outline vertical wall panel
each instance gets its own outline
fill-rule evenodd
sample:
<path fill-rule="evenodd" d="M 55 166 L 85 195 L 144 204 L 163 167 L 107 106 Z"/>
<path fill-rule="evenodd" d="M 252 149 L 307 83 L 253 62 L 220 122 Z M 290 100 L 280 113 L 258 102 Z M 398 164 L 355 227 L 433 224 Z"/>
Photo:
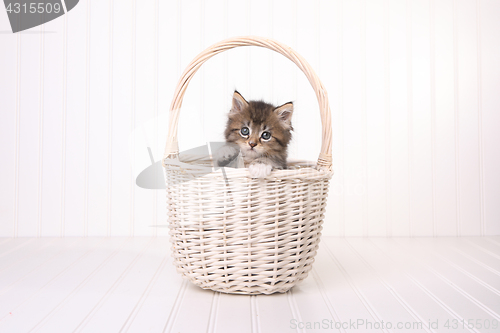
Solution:
<path fill-rule="evenodd" d="M 142 167 L 137 166 L 138 157 L 137 159 L 138 152 L 143 152 L 144 148 L 143 147 L 149 145 L 144 137 L 140 144 L 137 143 L 139 135 L 138 132 L 140 132 L 142 128 L 136 124 L 136 114 L 137 110 L 136 95 L 137 59 L 137 0 L 132 0 L 131 33 L 131 73 L 131 84 L 130 105 L 131 109 L 130 126 L 130 157 L 132 165 L 131 193 L 130 208 L 129 235 L 135 235 L 136 229 L 136 206 L 135 202 L 136 198 L 136 193 L 138 188 L 134 182 L 136 176 L 143 167 L 149 165 L 143 161 Z"/>
<path fill-rule="evenodd" d="M 321 143 L 321 126 L 318 102 L 314 92 L 308 80 L 302 72 L 298 72 L 297 77 L 297 99 L 294 104 L 294 142 L 297 147 L 297 153 L 300 158 L 314 161 L 318 159 L 319 152 L 319 148 L 311 149 L 311 147 L 320 147 Z M 302 55 L 317 73 L 319 68 L 319 55 L 318 51 L 319 47 L 318 39 L 319 33 L 319 21 L 318 2 L 297 1 L 297 40 L 296 51 Z"/>
<path fill-rule="evenodd" d="M 386 145 L 385 138 L 385 85 L 380 83 L 385 82 L 385 69 L 384 58 L 386 45 L 384 44 L 385 32 L 384 25 L 386 18 L 386 9 L 383 0 L 373 2 L 368 0 L 366 3 L 366 117 L 366 175 L 366 184 L 363 188 L 363 195 L 367 195 L 367 226 L 366 235 L 373 236 L 386 236 L 386 215 L 385 149 Z"/>
<path fill-rule="evenodd" d="M 439 0 L 434 2 L 434 54 L 430 55 L 435 57 L 435 151 L 435 207 L 436 236 L 457 236 L 457 213 L 455 161 L 455 134 L 454 111 L 454 84 L 453 45 L 453 0 Z"/>
<path fill-rule="evenodd" d="M 251 95 L 250 81 L 249 80 L 249 70 L 250 48 L 237 48 L 226 52 L 224 56 L 227 60 L 225 71 L 227 74 L 227 89 L 232 93 L 236 88 L 246 99 L 252 99 L 258 97 Z M 245 1 L 226 1 L 225 7 L 226 5 L 227 21 L 226 23 L 227 37 L 250 35 L 250 16 L 246 14 L 250 2 L 247 0 Z"/>
<path fill-rule="evenodd" d="M 266 49 L 251 47 L 249 50 L 249 84 L 249 93 L 255 98 L 259 98 L 271 103 L 273 102 L 273 82 L 274 78 L 272 68 L 272 51 Z M 249 31 L 250 35 L 262 36 L 272 38 L 272 5 L 267 0 L 249 1 Z"/>
<path fill-rule="evenodd" d="M 191 81 L 184 97 L 182 109 L 179 124 L 180 129 L 178 132 L 179 146 L 181 151 L 201 145 L 205 143 L 205 128 L 203 128 L 203 120 L 205 116 L 201 97 L 205 92 L 202 82 L 204 75 L 202 71 L 198 72 Z M 183 71 L 191 61 L 195 57 L 202 51 L 203 44 L 202 37 L 203 26 L 202 22 L 204 5 L 203 7 L 201 0 L 181 1 L 180 14 L 180 57 L 181 71 Z"/>
<path fill-rule="evenodd" d="M 365 103 L 363 102 L 364 94 L 359 88 L 365 83 L 365 77 L 362 69 L 366 60 L 362 55 L 361 42 L 362 33 L 360 21 L 362 17 L 360 12 L 364 2 L 360 1 L 344 1 L 343 6 L 343 83 L 343 111 L 344 157 L 343 163 L 344 167 L 344 185 L 343 192 L 345 200 L 345 236 L 363 235 L 362 207 L 363 193 L 363 171 L 362 126 Z"/>
<path fill-rule="evenodd" d="M 390 218 L 391 220 L 391 231 L 389 236 L 410 236 L 409 207 L 409 197 L 408 134 L 408 89 L 407 44 L 411 42 L 408 35 L 407 23 L 407 3 L 402 1 L 390 1 L 389 24 L 389 32 L 390 48 L 389 52 L 390 64 L 390 134 L 391 146 L 390 144 L 391 158 L 390 162 L 391 168 L 391 205 L 392 209 Z"/>
<path fill-rule="evenodd" d="M 471 1 L 459 0 L 456 3 L 457 34 L 458 68 L 458 117 L 459 165 L 460 217 L 460 235 L 480 235 L 480 221 L 481 217 L 480 208 L 479 165 L 478 115 L 477 73 L 477 36 L 476 3 Z"/>
<path fill-rule="evenodd" d="M 290 101 L 297 102 L 297 77 L 301 77 L 302 74 L 293 63 L 279 54 L 271 52 L 271 63 L 270 74 L 272 77 L 272 85 L 270 88 L 272 92 L 273 103 L 280 104 Z M 295 49 L 297 48 L 297 25 L 296 21 L 297 1 L 286 1 L 280 0 L 271 2 L 272 6 L 269 9 L 272 13 L 270 20 L 272 36 L 271 37 Z M 298 158 L 298 148 L 296 138 L 292 136 L 292 141 L 289 146 L 289 154 L 290 158 Z M 297 112 L 292 117 L 292 123 L 295 127 L 296 119 Z"/>
<path fill-rule="evenodd" d="M 179 18 L 177 14 L 177 10 L 181 4 L 178 1 L 158 2 L 159 7 L 158 38 L 158 119 L 156 120 L 158 133 L 157 138 L 156 149 L 153 149 L 154 153 L 154 157 L 156 161 L 161 159 L 163 155 L 168 129 L 168 113 L 172 99 L 174 90 L 180 75 L 179 54 L 176 50 L 180 36 L 178 36 L 179 26 Z M 157 222 L 159 226 L 157 231 L 157 235 L 162 236 L 168 235 L 165 201 L 165 191 L 161 190 L 156 190 L 157 194 L 157 210 L 158 218 Z"/>
<path fill-rule="evenodd" d="M 480 6 L 480 40 L 481 50 L 480 54 L 481 82 L 481 91 L 482 121 L 480 125 L 482 130 L 479 134 L 482 135 L 483 161 L 482 159 L 484 174 L 483 184 L 484 188 L 484 230 L 486 235 L 496 235 L 500 234 L 500 224 L 499 220 L 500 212 L 500 178 L 497 171 L 500 170 L 500 156 L 498 144 L 500 141 L 500 131 L 498 130 L 500 123 L 499 101 L 500 81 L 500 64 L 498 60 L 500 57 L 500 39 L 498 35 L 500 30 L 500 2 L 490 0 L 484 1 L 477 1 Z"/>
<path fill-rule="evenodd" d="M 154 3 L 154 70 L 153 68 L 154 73 L 153 77 L 154 81 L 154 120 L 155 118 L 154 126 L 154 130 L 153 141 L 151 149 L 155 151 L 159 150 L 156 144 L 158 141 L 158 133 L 159 125 L 157 120 L 159 116 L 159 46 L 159 33 L 160 35 L 159 22 L 160 19 L 159 14 L 159 0 L 155 0 Z M 154 225 L 153 235 L 157 236 L 159 228 L 158 213 L 158 191 L 154 190 L 153 195 L 153 203 Z M 150 156 L 150 160 L 154 161 L 156 158 Z M 160 176 L 157 171 L 155 177 L 159 177 Z M 164 213 L 160 216 L 164 217 Z"/>
<path fill-rule="evenodd" d="M 112 88 L 111 102 L 113 118 L 111 138 L 112 142 L 111 151 L 111 162 L 112 166 L 111 179 L 110 224 L 110 235 L 128 235 L 130 231 L 130 223 L 132 219 L 130 209 L 123 209 L 124 203 L 130 203 L 132 191 L 130 182 L 136 183 L 133 177 L 131 156 L 129 152 L 129 143 L 130 126 L 132 115 L 131 99 L 132 81 L 132 32 L 133 8 L 132 1 L 125 1 L 117 5 L 115 1 L 112 10 L 113 19 L 112 26 L 112 43 L 110 51 L 112 51 Z"/>
<path fill-rule="evenodd" d="M 61 199 L 63 178 L 61 178 L 62 166 L 63 105 L 64 87 L 64 27 L 65 19 L 49 21 L 44 27 L 45 31 L 50 32 L 43 35 L 43 83 L 43 131 L 41 177 L 41 204 L 40 219 L 41 225 L 40 236 L 60 236 L 61 226 Z"/>
<path fill-rule="evenodd" d="M 150 160 L 147 146 L 154 142 L 154 122 L 151 121 L 155 114 L 155 11 L 156 9 L 154 0 L 137 1 L 135 8 L 136 21 L 135 31 L 136 35 L 135 44 L 136 47 L 135 52 L 135 83 L 134 87 L 135 91 L 135 134 L 143 139 L 142 141 L 136 141 L 134 148 L 134 166 L 136 175 L 150 164 Z M 152 190 L 136 187 L 135 191 L 134 224 L 134 235 L 156 235 L 157 227 L 156 211 L 154 191 Z"/>
<path fill-rule="evenodd" d="M 21 64 L 20 73 L 19 137 L 18 176 L 18 204 L 18 218 L 16 225 L 16 236 L 38 236 L 40 231 L 39 214 L 38 215 L 40 197 L 39 192 L 40 149 L 39 145 L 42 115 L 41 100 L 41 56 L 42 34 L 37 33 L 22 34 L 20 40 L 20 60 Z M 41 31 L 43 27 L 36 27 L 34 31 Z"/>
<path fill-rule="evenodd" d="M 109 3 L 104 4 L 92 1 L 90 5 L 90 13 L 89 22 L 90 26 L 89 45 L 89 57 L 88 107 L 88 199 L 87 215 L 88 219 L 88 227 L 87 231 L 89 236 L 109 235 L 108 204 L 108 196 L 110 195 L 108 187 L 108 149 L 109 139 L 108 135 L 110 107 L 109 94 L 110 85 L 109 68 L 110 36 Z"/>
<path fill-rule="evenodd" d="M 203 120 L 204 122 L 203 126 L 206 130 L 205 137 L 208 142 L 213 141 L 224 141 L 224 131 L 232 95 L 231 89 L 228 89 L 225 83 L 225 58 L 228 54 L 221 54 L 212 58 L 202 67 L 203 75 L 203 80 L 202 84 L 204 91 L 202 103 L 204 114 Z M 225 1 L 220 0 L 212 2 L 209 6 L 205 6 L 203 32 L 204 30 L 204 43 L 203 48 L 207 47 L 226 38 L 225 33 L 225 27 L 227 18 L 225 16 Z"/>
<path fill-rule="evenodd" d="M 0 135 L 0 153 L 2 157 L 2 162 L 0 178 L 0 219 L 3 221 L 0 224 L 0 235 L 10 237 L 14 235 L 14 231 L 16 211 L 16 181 L 17 131 L 18 109 L 18 75 L 20 63 L 18 62 L 20 41 L 21 35 L 1 34 L 0 39 L 2 44 L 2 48 L 0 52 L 0 72 L 2 73 L 0 81 L 0 87 L 2 104 L 1 108 Z M 6 13 L 0 13 L 0 31 L 9 31 L 10 27 Z"/>
<path fill-rule="evenodd" d="M 412 143 L 410 160 L 411 166 L 411 199 L 411 211 L 412 217 L 411 236 L 433 235 L 433 221 L 432 162 L 431 103 L 431 89 L 430 34 L 430 7 L 429 1 L 412 1 L 411 31 L 412 63 L 412 117 L 411 121 L 412 129 Z"/>
<path fill-rule="evenodd" d="M 83 1 L 68 14 L 67 27 L 67 54 L 66 73 L 67 77 L 66 88 L 66 145 L 65 150 L 66 176 L 64 187 L 65 194 L 63 224 L 61 233 L 65 236 L 85 236 L 86 217 L 85 206 L 86 185 L 85 180 L 86 160 L 86 136 L 85 132 L 87 117 L 86 97 L 87 81 L 87 21 L 88 10 L 87 3 Z"/>
<path fill-rule="evenodd" d="M 383 40 L 384 46 L 384 122 L 385 131 L 384 135 L 385 145 L 384 149 L 385 157 L 385 198 L 386 202 L 385 209 L 385 214 L 386 218 L 385 225 L 385 236 L 389 236 L 392 235 L 392 198 L 391 177 L 392 179 L 391 150 L 391 117 L 390 98 L 391 94 L 390 87 L 390 15 L 390 0 L 385 0 L 384 7 L 384 38 Z"/>
<path fill-rule="evenodd" d="M 325 86 L 327 90 L 332 115 L 333 165 L 333 169 L 336 175 L 331 179 L 330 189 L 325 218 L 324 230 L 325 234 L 340 235 L 340 204 L 338 168 L 339 160 L 337 147 L 339 142 L 338 137 L 338 132 L 336 129 L 339 112 L 338 103 L 339 105 L 339 41 L 338 37 L 339 33 L 339 20 L 337 20 L 337 14 L 340 2 L 331 2 L 320 1 L 318 5 L 320 26 L 319 35 L 319 68 L 317 73 Z"/>

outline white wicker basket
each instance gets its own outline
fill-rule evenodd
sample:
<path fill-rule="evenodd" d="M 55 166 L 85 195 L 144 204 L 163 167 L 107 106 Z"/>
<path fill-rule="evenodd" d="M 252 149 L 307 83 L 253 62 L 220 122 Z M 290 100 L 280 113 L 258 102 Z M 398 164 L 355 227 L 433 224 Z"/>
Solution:
<path fill-rule="evenodd" d="M 289 47 L 270 39 L 258 37 L 239 37 L 222 41 L 210 47 L 197 56 L 188 66 L 177 85 L 170 111 L 169 134 L 163 159 L 167 188 L 167 206 L 173 259 L 178 272 L 195 284 L 203 288 L 227 293 L 250 294 L 270 294 L 276 292 L 285 292 L 305 278 L 312 267 L 319 243 L 327 197 L 329 181 L 333 173 L 331 169 L 331 118 L 327 95 L 319 79 L 306 61 Z M 267 179 L 251 179 L 246 168 L 235 169 L 224 167 L 225 177 L 221 169 L 212 172 L 208 158 L 179 161 L 177 138 L 178 119 L 183 97 L 189 82 L 201 65 L 214 55 L 238 46 L 255 46 L 264 47 L 280 53 L 295 63 L 306 75 L 318 98 L 322 124 L 322 148 L 317 163 L 298 162 L 289 164 L 290 169 L 273 171 Z"/>

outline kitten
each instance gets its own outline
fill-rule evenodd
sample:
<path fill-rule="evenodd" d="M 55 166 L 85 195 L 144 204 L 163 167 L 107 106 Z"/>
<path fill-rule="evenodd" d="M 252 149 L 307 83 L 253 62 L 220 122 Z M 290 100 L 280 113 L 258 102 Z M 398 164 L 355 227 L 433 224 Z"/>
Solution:
<path fill-rule="evenodd" d="M 287 169 L 287 147 L 291 139 L 291 130 L 292 132 L 291 118 L 293 111 L 293 103 L 289 102 L 278 107 L 261 101 L 247 101 L 236 90 L 233 95 L 232 106 L 228 118 L 225 134 L 227 144 L 218 153 L 218 166 L 226 165 L 240 150 L 245 167 L 249 167 L 249 172 L 252 178 L 263 178 L 269 175 L 273 169 Z"/>

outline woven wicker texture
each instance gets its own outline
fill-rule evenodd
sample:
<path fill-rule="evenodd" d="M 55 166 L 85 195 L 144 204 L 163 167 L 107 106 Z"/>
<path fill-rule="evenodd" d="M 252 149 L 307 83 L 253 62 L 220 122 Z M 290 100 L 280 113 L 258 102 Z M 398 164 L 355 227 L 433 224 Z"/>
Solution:
<path fill-rule="evenodd" d="M 169 132 L 163 161 L 167 186 L 167 205 L 173 258 L 178 272 L 195 284 L 203 288 L 228 293 L 251 294 L 270 294 L 276 292 L 285 292 L 305 278 L 312 267 L 320 239 L 331 171 L 331 119 L 327 95 L 320 81 L 308 63 L 292 49 L 276 41 L 258 37 L 239 37 L 223 41 L 206 49 L 189 64 L 178 83 L 171 106 Z M 238 46 L 260 46 L 279 52 L 294 62 L 305 74 L 316 93 L 320 109 L 322 125 L 322 146 L 317 163 L 309 162 L 290 162 L 288 170 L 275 170 L 266 179 L 252 179 L 245 168 L 238 169 L 226 168 L 214 171 L 211 161 L 207 158 L 178 155 L 177 127 L 180 108 L 188 83 L 202 64 L 216 54 Z"/>

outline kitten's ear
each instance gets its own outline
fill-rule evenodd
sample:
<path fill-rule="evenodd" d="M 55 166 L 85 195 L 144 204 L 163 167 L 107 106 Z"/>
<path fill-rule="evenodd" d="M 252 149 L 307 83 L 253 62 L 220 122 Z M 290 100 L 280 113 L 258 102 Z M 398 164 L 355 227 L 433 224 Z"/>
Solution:
<path fill-rule="evenodd" d="M 291 119 L 293 112 L 293 105 L 292 101 L 287 103 L 274 109 L 280 120 L 284 123 L 287 128 L 291 127 Z"/>
<path fill-rule="evenodd" d="M 239 92 L 235 91 L 234 92 L 232 102 L 232 106 L 230 112 L 231 113 L 237 113 L 242 112 L 243 109 L 247 106 L 248 106 L 248 103 Z"/>

